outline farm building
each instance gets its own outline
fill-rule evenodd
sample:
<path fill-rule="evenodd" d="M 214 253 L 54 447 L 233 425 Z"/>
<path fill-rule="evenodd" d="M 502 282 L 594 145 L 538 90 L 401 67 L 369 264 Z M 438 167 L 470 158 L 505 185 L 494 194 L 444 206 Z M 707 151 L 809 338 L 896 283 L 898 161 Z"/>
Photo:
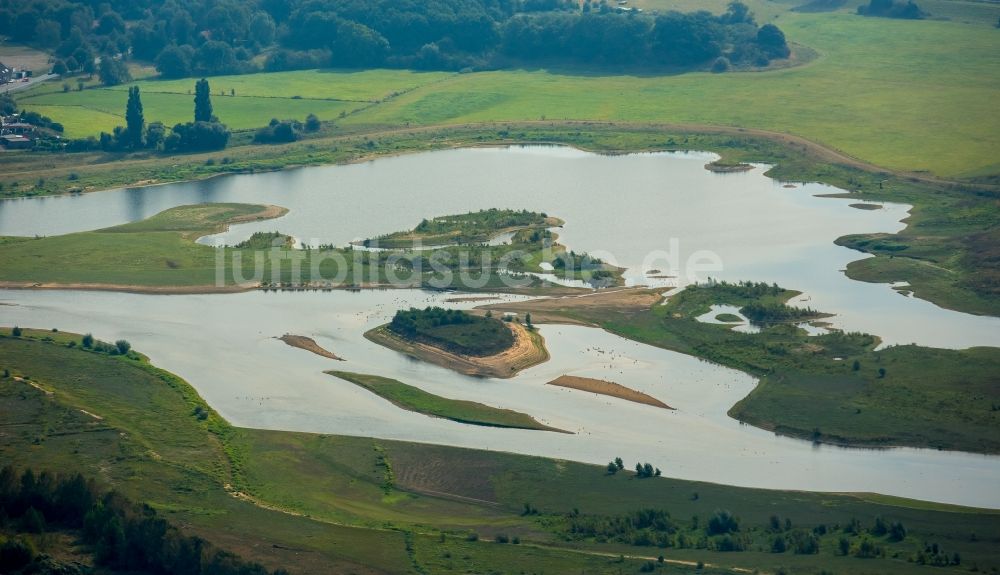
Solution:
<path fill-rule="evenodd" d="M 19 121 L 14 121 L 10 122 L 4 121 L 0 126 L 0 135 L 9 135 L 13 134 L 20 135 L 30 134 L 35 130 L 35 126 L 31 124 Z"/>
<path fill-rule="evenodd" d="M 0 143 L 2 143 L 5 148 L 12 149 L 24 149 L 32 147 L 32 140 L 26 136 L 15 134 L 8 134 L 0 136 Z"/>

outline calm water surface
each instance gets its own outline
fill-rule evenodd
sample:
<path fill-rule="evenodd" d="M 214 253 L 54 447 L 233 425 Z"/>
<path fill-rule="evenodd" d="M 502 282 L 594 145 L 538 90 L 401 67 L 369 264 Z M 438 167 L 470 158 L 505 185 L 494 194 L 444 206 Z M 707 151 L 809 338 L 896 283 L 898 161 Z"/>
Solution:
<path fill-rule="evenodd" d="M 868 491 L 980 506 L 1000 507 L 1000 458 L 916 449 L 875 451 L 834 448 L 776 436 L 731 420 L 725 412 L 752 389 L 755 380 L 745 374 L 584 327 L 543 326 L 553 359 L 510 380 L 473 379 L 411 359 L 363 340 L 363 331 L 388 320 L 397 308 L 442 303 L 442 295 L 402 290 L 355 293 L 256 293 L 202 296 L 148 296 L 112 293 L 0 291 L 0 322 L 93 333 L 106 341 L 126 337 L 157 364 L 186 378 L 217 409 L 237 426 L 383 437 L 509 451 L 603 463 L 616 456 L 653 462 L 671 476 L 751 486 L 834 491 Z M 539 210 L 565 219 L 561 240 L 576 251 L 588 251 L 627 268 L 630 283 L 648 283 L 647 272 L 656 269 L 689 283 L 684 263 L 699 251 L 716 255 L 723 266 L 698 277 L 775 282 L 804 292 L 798 302 L 837 315 L 829 320 L 839 328 L 877 333 L 889 344 L 913 342 L 940 347 L 1000 346 L 1000 319 L 961 314 L 897 294 L 888 286 L 850 281 L 841 272 L 848 262 L 864 256 L 831 243 L 841 234 L 898 231 L 909 206 L 889 204 L 874 212 L 849 208 L 850 201 L 815 197 L 840 190 L 812 183 L 790 188 L 763 176 L 764 165 L 742 174 L 713 174 L 703 169 L 713 154 L 651 154 L 600 156 L 565 148 L 519 147 L 446 151 L 383 159 L 365 164 L 313 168 L 77 196 L 0 201 L 0 235 L 51 235 L 99 228 L 142 219 L 173 206 L 209 202 L 253 202 L 283 205 L 291 211 L 282 219 L 236 226 L 220 238 L 232 244 L 256 231 L 277 229 L 310 243 L 340 243 L 413 227 L 421 218 L 493 207 Z M 322 374 L 323 369 L 343 369 L 394 377 L 435 393 L 523 411 L 575 435 L 472 427 L 404 411 L 357 387 Z M 563 373 L 607 379 L 647 392 L 678 409 L 668 411 L 543 384 Z M 348 360 L 339 364 L 273 340 L 286 332 L 310 336 Z"/>
<path fill-rule="evenodd" d="M 847 263 L 867 256 L 832 244 L 836 237 L 851 233 L 899 231 L 909 206 L 892 203 L 872 212 L 848 207 L 851 200 L 814 197 L 842 190 L 815 184 L 798 185 L 794 190 L 764 176 L 765 166 L 740 174 L 713 174 L 702 167 L 716 156 L 702 153 L 600 156 L 569 148 L 535 146 L 454 150 L 388 158 L 357 165 L 320 167 L 64 197 L 1 201 L 0 206 L 0 235 L 51 235 L 99 228 L 146 218 L 172 206 L 210 202 L 253 202 L 277 204 L 291 209 L 282 219 L 236 226 L 220 238 L 231 245 L 255 232 L 279 230 L 313 244 L 340 243 L 414 227 L 422 218 L 494 207 L 539 210 L 565 219 L 562 241 L 576 251 L 588 251 L 627 268 L 630 283 L 647 283 L 645 271 L 656 269 L 678 276 L 681 284 L 708 277 L 774 282 L 805 293 L 798 301 L 821 311 L 838 314 L 830 321 L 838 328 L 877 334 L 887 343 L 912 343 L 956 349 L 979 345 L 1000 346 L 1000 318 L 979 317 L 942 309 L 926 301 L 901 295 L 884 285 L 851 281 L 842 272 Z M 694 278 L 685 273 L 689 258 L 709 252 L 718 256 L 722 270 L 700 272 Z"/>
<path fill-rule="evenodd" d="M 727 409 L 751 390 L 756 381 L 746 374 L 683 355 L 633 342 L 590 327 L 541 326 L 553 358 L 508 380 L 470 378 L 406 356 L 364 340 L 362 332 L 387 321 L 398 307 L 444 304 L 446 295 L 410 290 L 362 292 L 250 293 L 231 295 L 158 296 L 91 292 L 0 292 L 4 322 L 93 333 L 102 340 L 125 338 L 150 355 L 155 364 L 188 379 L 212 406 L 235 425 L 257 428 L 368 436 L 515 452 L 602 464 L 615 457 L 653 462 L 670 476 L 756 487 L 833 491 L 867 491 L 945 502 L 1000 508 L 1000 457 L 915 449 L 867 450 L 817 446 L 738 423 L 726 415 Z M 470 426 L 405 411 L 360 388 L 322 373 L 329 369 L 373 373 L 402 380 L 436 394 L 521 411 L 574 435 Z M 671 411 L 544 384 L 563 374 L 608 379 L 645 392 L 678 409 Z M 323 358 L 273 339 L 285 333 L 307 335 L 347 360 L 340 362 Z"/>

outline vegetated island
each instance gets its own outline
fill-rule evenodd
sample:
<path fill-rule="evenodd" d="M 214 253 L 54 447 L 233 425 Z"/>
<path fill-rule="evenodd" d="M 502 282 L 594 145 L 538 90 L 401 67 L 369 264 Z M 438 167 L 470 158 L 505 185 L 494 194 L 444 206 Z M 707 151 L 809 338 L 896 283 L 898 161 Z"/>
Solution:
<path fill-rule="evenodd" d="M 340 361 L 344 361 L 344 359 L 320 346 L 316 341 L 311 338 L 303 336 L 289 334 L 285 334 L 278 339 L 290 346 L 302 349 L 327 358 Z"/>
<path fill-rule="evenodd" d="M 521 370 L 541 363 L 550 359 L 542 337 L 530 325 L 526 326 L 518 322 L 497 320 L 490 315 L 480 317 L 458 310 L 447 310 L 437 307 L 421 309 L 399 310 L 390 323 L 368 331 L 364 336 L 371 341 L 419 359 L 469 375 L 502 378 L 511 378 Z"/>
<path fill-rule="evenodd" d="M 495 276 L 507 275 L 518 276 L 522 280 L 530 278 L 532 274 L 550 273 L 562 279 L 583 281 L 593 287 L 605 288 L 625 284 L 622 275 L 624 269 L 609 264 L 588 254 L 575 252 L 558 243 L 558 234 L 550 229 L 564 224 L 563 220 L 540 212 L 492 209 L 462 214 L 441 216 L 430 220 L 424 219 L 412 230 L 391 233 L 374 238 L 356 241 L 354 245 L 384 251 L 415 251 L 405 254 L 414 259 L 420 258 L 423 268 L 444 266 L 453 272 L 466 271 L 474 275 L 484 269 Z M 436 255 L 434 266 L 429 263 L 431 254 Z"/>
<path fill-rule="evenodd" d="M 721 160 L 718 160 L 705 164 L 705 169 L 712 172 L 719 173 L 730 173 L 743 172 L 752 170 L 754 166 L 748 163 L 736 162 L 728 162 Z"/>
<path fill-rule="evenodd" d="M 529 415 L 511 410 L 492 407 L 478 402 L 445 398 L 393 379 L 379 376 L 341 371 L 326 371 L 325 373 L 357 385 L 383 398 L 402 409 L 466 424 L 494 427 L 550 431 L 565 433 L 571 432 L 544 425 Z"/>
<path fill-rule="evenodd" d="M 545 213 L 492 208 L 464 214 L 442 216 L 429 219 L 423 219 L 414 229 L 386 234 L 375 238 L 358 241 L 356 245 L 389 249 L 404 249 L 416 246 L 433 246 L 486 243 L 505 234 L 531 229 L 542 229 L 561 226 L 564 222 Z"/>
<path fill-rule="evenodd" d="M 673 410 L 675 409 L 648 394 L 609 381 L 584 377 L 563 375 L 547 383 L 547 385 L 569 388 L 618 398 L 637 403 Z"/>
<path fill-rule="evenodd" d="M 559 286 L 531 274 L 543 273 L 542 262 L 550 261 L 555 274 L 566 279 L 587 282 L 595 288 L 623 284 L 622 269 L 556 244 L 556 234 L 543 227 L 519 229 L 499 244 L 444 245 L 424 251 L 405 252 L 361 251 L 329 245 L 297 250 L 294 237 L 278 232 L 258 232 L 236 245 L 217 247 L 195 243 L 198 238 L 226 230 L 229 224 L 280 217 L 288 211 L 283 207 L 227 203 L 177 206 L 146 219 L 104 229 L 45 237 L 0 236 L 0 287 L 16 289 L 82 289 L 154 293 L 227 293 L 261 288 L 267 290 L 304 289 L 359 289 L 367 287 L 415 287 L 423 285 L 477 291 L 574 291 L 582 288 Z M 257 264 L 261 251 L 295 251 L 298 259 L 265 257 Z M 400 256 L 391 266 L 390 256 Z"/>

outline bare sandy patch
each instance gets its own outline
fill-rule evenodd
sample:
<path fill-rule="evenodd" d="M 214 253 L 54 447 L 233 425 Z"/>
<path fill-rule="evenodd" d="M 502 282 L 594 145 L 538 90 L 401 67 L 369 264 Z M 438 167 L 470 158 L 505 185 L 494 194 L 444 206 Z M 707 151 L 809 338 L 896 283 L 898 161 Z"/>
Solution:
<path fill-rule="evenodd" d="M 662 300 L 662 291 L 645 288 L 618 288 L 561 297 L 549 297 L 526 301 L 484 305 L 476 308 L 476 312 L 483 313 L 489 310 L 496 314 L 506 312 L 522 314 L 530 313 L 533 324 L 553 323 L 594 326 L 593 323 L 577 319 L 573 314 L 578 310 L 587 310 L 588 315 L 604 311 L 608 313 L 621 314 L 625 317 L 647 310 Z"/>
<path fill-rule="evenodd" d="M 670 410 L 675 409 L 661 401 L 647 394 L 621 385 L 613 382 L 597 379 L 575 376 L 563 375 L 546 384 L 595 393 Z"/>
<path fill-rule="evenodd" d="M 327 350 L 321 346 L 314 340 L 308 337 L 289 334 L 285 334 L 278 339 L 286 343 L 287 345 L 308 351 L 320 356 L 339 361 L 344 361 L 344 359 Z"/>

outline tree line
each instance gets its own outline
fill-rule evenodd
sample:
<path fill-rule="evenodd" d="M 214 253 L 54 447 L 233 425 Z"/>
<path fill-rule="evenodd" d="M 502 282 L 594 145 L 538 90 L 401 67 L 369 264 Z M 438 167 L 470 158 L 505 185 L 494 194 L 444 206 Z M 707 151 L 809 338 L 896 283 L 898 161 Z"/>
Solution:
<path fill-rule="evenodd" d="M 147 124 L 139 86 L 131 86 L 128 90 L 125 112 L 126 126 L 115 126 L 111 133 L 101 132 L 98 138 L 91 137 L 67 142 L 65 150 L 70 151 L 79 151 L 99 149 L 106 151 L 140 150 L 144 149 L 183 152 L 218 150 L 226 147 L 231 133 L 213 112 L 209 82 L 205 79 L 196 81 L 192 121 L 174 125 L 169 131 L 161 121 Z"/>
<path fill-rule="evenodd" d="M 870 0 L 868 4 L 863 4 L 857 7 L 857 11 L 858 15 L 902 19 L 924 19 L 929 15 L 921 9 L 911 0 L 902 1 L 898 0 Z"/>
<path fill-rule="evenodd" d="M 735 0 L 721 17 L 703 11 L 687 14 L 672 11 L 657 15 L 621 13 L 606 1 L 577 3 L 569 0 L 267 0 L 253 4 L 234 0 L 132 1 L 37 0 L 32 2 L 0 1 L 0 34 L 55 52 L 57 72 L 98 74 L 106 85 L 129 82 L 128 58 L 155 63 L 162 77 L 173 78 L 323 67 L 398 67 L 441 70 L 506 67 L 545 62 L 647 69 L 712 66 L 719 72 L 731 65 L 761 66 L 790 54 L 782 31 L 772 24 L 759 26 L 745 5 Z"/>
<path fill-rule="evenodd" d="M 249 562 L 229 552 L 217 548 L 200 538 L 184 535 L 149 506 L 133 502 L 116 491 L 103 491 L 80 474 L 62 475 L 46 472 L 37 473 L 30 468 L 19 472 L 9 465 L 0 470 L 0 526 L 4 531 L 20 534 L 5 541 L 0 550 L 0 572 L 38 572 L 35 562 L 39 560 L 32 544 L 32 538 L 22 534 L 43 534 L 50 531 L 68 530 L 77 531 L 83 543 L 91 548 L 96 565 L 112 571 L 181 575 L 268 575 L 272 573 L 258 564 Z M 288 575 L 284 570 L 276 570 L 272 575 Z"/>

